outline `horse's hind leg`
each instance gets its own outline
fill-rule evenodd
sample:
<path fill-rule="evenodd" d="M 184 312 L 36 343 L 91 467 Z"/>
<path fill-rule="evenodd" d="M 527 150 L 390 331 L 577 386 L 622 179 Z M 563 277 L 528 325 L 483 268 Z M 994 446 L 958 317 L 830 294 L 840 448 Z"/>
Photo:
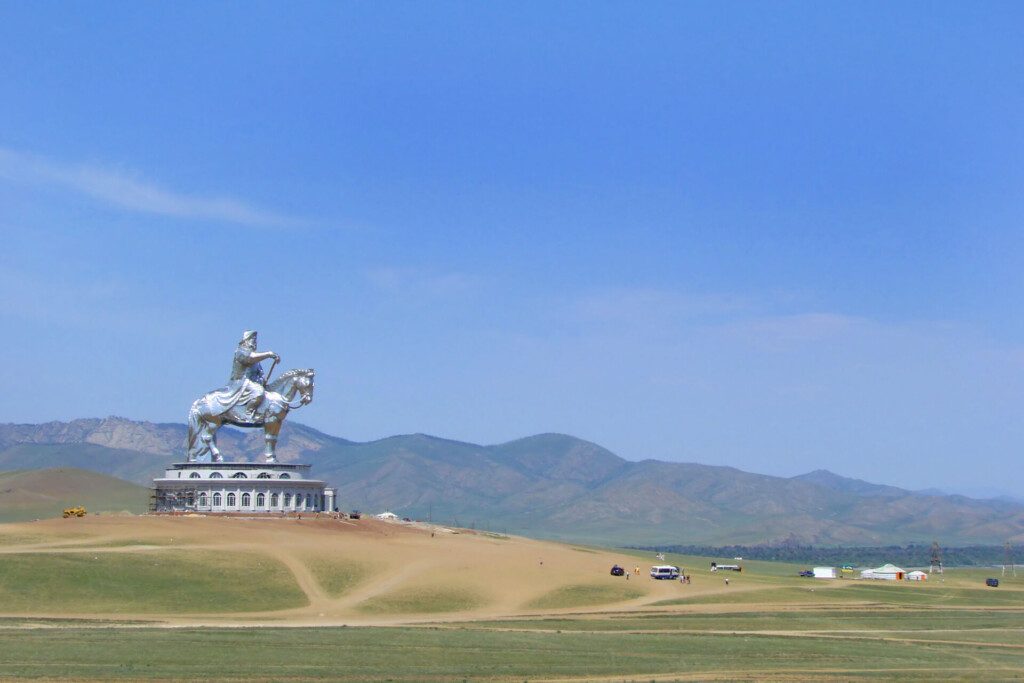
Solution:
<path fill-rule="evenodd" d="M 220 425 L 219 423 L 205 423 L 201 437 L 206 447 L 211 452 L 211 462 L 223 462 L 223 457 L 218 448 L 216 442 L 216 432 Z"/>

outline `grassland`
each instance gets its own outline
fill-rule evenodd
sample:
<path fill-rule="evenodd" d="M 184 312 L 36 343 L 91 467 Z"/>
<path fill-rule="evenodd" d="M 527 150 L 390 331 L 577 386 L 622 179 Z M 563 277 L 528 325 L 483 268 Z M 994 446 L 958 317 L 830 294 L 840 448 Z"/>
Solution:
<path fill-rule="evenodd" d="M 424 681 L 620 680 L 997 679 L 1024 678 L 1024 579 L 1005 578 L 998 589 L 984 588 L 985 570 L 953 570 L 920 584 L 798 578 L 798 566 L 747 562 L 742 573 L 709 573 L 709 558 L 668 556 L 664 562 L 687 567 L 692 584 L 609 576 L 610 564 L 646 568 L 654 558 L 630 553 L 468 533 L 450 534 L 376 521 L 108 517 L 11 525 L 0 529 L 9 542 L 0 546 L 0 678 L 101 679 L 367 680 Z"/>
<path fill-rule="evenodd" d="M 432 681 L 441 680 L 510 680 L 574 678 L 731 678 L 883 677 L 905 679 L 968 678 L 982 673 L 991 680 L 1021 675 L 1021 650 L 1001 645 L 946 644 L 901 640 L 747 634 L 730 635 L 681 633 L 674 634 L 501 632 L 473 629 L 381 628 L 328 629 L 216 629 L 212 630 L 104 629 L 47 629 L 0 631 L 0 677 L 53 677 L 83 679 L 218 679 L 270 680 L 299 679 Z"/>
<path fill-rule="evenodd" d="M 174 553 L 113 553 L 109 552 L 27 553 L 5 555 L 0 562 L 0 608 L 6 613 L 76 614 L 81 613 L 194 613 L 262 611 L 302 606 L 307 600 L 285 567 L 272 558 L 253 554 L 191 550 Z"/>
<path fill-rule="evenodd" d="M 338 598 L 344 596 L 369 577 L 371 572 L 370 568 L 358 562 L 348 561 L 324 555 L 312 555 L 304 559 L 315 579 L 326 595 L 332 598 Z"/>
<path fill-rule="evenodd" d="M 545 594 L 528 603 L 529 608 L 540 609 L 545 609 L 602 605 L 636 599 L 644 595 L 642 590 L 630 586 L 628 582 L 621 581 L 616 583 L 594 584 L 579 584 L 561 587 Z"/>
<path fill-rule="evenodd" d="M 375 614 L 420 614 L 450 612 L 460 612 L 474 608 L 483 602 L 480 595 L 473 591 L 454 587 L 435 586 L 405 589 L 373 597 L 359 604 L 358 608 L 361 612 Z"/>

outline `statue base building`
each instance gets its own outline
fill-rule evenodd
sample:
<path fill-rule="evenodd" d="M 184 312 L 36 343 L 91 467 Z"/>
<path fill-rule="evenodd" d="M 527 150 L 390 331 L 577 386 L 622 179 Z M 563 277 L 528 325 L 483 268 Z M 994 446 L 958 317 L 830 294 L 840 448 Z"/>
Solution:
<path fill-rule="evenodd" d="M 222 514 L 274 514 L 304 512 L 330 512 L 335 510 L 335 489 L 326 486 L 324 481 L 308 478 L 310 465 L 298 464 L 241 462 L 193 462 L 171 464 L 162 477 L 155 479 L 150 511 L 160 513 L 186 512 Z"/>

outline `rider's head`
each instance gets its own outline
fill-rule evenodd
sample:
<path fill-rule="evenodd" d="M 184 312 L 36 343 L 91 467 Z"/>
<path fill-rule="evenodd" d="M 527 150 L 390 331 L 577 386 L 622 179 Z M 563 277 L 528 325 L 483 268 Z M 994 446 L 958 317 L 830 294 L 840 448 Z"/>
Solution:
<path fill-rule="evenodd" d="M 252 330 L 248 330 L 243 333 L 242 338 L 239 344 L 251 348 L 255 348 L 257 345 L 257 332 Z"/>

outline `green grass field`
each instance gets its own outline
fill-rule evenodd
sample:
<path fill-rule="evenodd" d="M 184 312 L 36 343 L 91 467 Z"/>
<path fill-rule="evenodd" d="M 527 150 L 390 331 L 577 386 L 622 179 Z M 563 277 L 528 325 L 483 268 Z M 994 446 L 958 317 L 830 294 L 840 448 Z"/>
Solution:
<path fill-rule="evenodd" d="M 190 550 L 172 554 L 167 552 L 79 552 L 10 554 L 0 557 L 0 611 L 10 613 L 26 612 L 43 613 L 204 613 L 258 611 L 289 608 L 306 604 L 306 598 L 287 569 L 277 561 L 262 555 Z"/>
<path fill-rule="evenodd" d="M 781 631 L 808 632 L 919 632 L 956 630 L 975 633 L 981 640 L 994 630 L 1024 634 L 1021 613 L 1016 611 L 908 609 L 904 610 L 880 610 L 871 606 L 860 609 L 838 609 L 824 608 L 783 612 L 767 609 L 709 614 L 701 613 L 668 614 L 662 613 L 607 613 L 597 618 L 585 617 L 545 618 L 474 622 L 474 628 L 503 630 L 592 631 L 671 631 L 726 632 Z"/>
<path fill-rule="evenodd" d="M 598 584 L 594 585 L 584 584 L 563 587 L 550 592 L 529 603 L 527 607 L 539 609 L 546 609 L 600 605 L 625 601 L 637 598 L 643 595 L 643 591 L 636 587 L 631 587 L 628 582 L 623 581 L 613 584 Z"/>
<path fill-rule="evenodd" d="M 343 596 L 364 580 L 370 573 L 370 568 L 365 565 L 352 561 L 323 556 L 310 556 L 304 559 L 307 566 L 322 589 L 329 597 L 334 598 Z"/>
<path fill-rule="evenodd" d="M 472 590 L 440 586 L 401 590 L 370 598 L 357 606 L 361 612 L 372 614 L 395 614 L 399 613 L 418 614 L 452 612 L 471 609 L 483 603 L 482 597 Z"/>
<path fill-rule="evenodd" d="M 35 677 L 89 679 L 142 679 L 146 678 L 268 680 L 300 679 L 426 681 L 499 680 L 519 681 L 542 677 L 622 677 L 634 680 L 650 676 L 712 672 L 731 678 L 752 678 L 829 676 L 843 678 L 876 677 L 927 680 L 984 676 L 991 680 L 1022 676 L 1021 650 L 1003 645 L 943 644 L 834 637 L 751 635 L 496 632 L 469 627 L 457 629 L 401 628 L 263 629 L 58 629 L 0 630 L 0 677 Z"/>

